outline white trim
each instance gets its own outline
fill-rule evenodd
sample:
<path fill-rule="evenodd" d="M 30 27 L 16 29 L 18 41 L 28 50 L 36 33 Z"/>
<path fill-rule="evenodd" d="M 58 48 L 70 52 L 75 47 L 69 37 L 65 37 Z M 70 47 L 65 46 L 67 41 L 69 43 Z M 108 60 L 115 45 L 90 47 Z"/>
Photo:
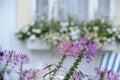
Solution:
<path fill-rule="evenodd" d="M 96 11 L 98 10 L 98 2 L 100 1 L 96 0 L 89 0 L 89 7 L 88 11 L 89 9 L 88 14 L 89 12 L 88 18 L 89 20 L 94 19 Z"/>
<path fill-rule="evenodd" d="M 13 41 L 13 39 L 15 35 L 14 35 L 16 27 L 16 16 L 17 2 L 16 0 L 10 1 L 12 0 L 1 0 L 0 6 L 0 10 L 2 13 L 0 15 L 0 19 L 1 31 L 2 35 L 1 33 L 0 36 L 2 39 L 0 40 L 0 44 L 2 49 L 10 50 L 11 49 L 13 45 L 11 45 L 11 41 Z"/>
<path fill-rule="evenodd" d="M 48 0 L 48 18 L 50 21 L 53 17 L 54 18 L 56 19 L 58 15 L 58 12 L 57 9 L 58 11 L 57 6 L 58 5 L 57 0 Z M 37 7 L 37 0 L 30 0 L 30 24 L 33 24 L 36 19 L 36 15 Z M 53 9 L 54 7 L 54 12 L 52 14 Z"/>
<path fill-rule="evenodd" d="M 109 16 L 111 20 L 114 20 L 115 16 L 115 0 L 110 0 L 110 12 Z"/>
<path fill-rule="evenodd" d="M 58 4 L 57 0 L 48 0 L 48 19 L 51 20 L 53 18 L 55 18 L 56 20 L 57 16 L 57 9 L 58 11 L 57 6 L 57 2 Z M 54 10 L 54 11 L 53 12 L 53 10 Z"/>
<path fill-rule="evenodd" d="M 36 5 L 37 1 L 38 0 L 30 0 L 30 24 L 33 24 L 36 19 L 36 15 L 37 3 Z"/>

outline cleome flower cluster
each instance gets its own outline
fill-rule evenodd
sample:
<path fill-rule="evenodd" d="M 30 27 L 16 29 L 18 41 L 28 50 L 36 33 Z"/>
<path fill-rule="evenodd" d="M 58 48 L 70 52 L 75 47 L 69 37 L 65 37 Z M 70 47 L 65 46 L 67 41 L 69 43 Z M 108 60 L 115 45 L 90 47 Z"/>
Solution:
<path fill-rule="evenodd" d="M 76 57 L 81 54 L 85 56 L 87 60 L 87 62 L 91 61 L 92 60 L 91 57 L 95 56 L 96 52 L 97 52 L 97 48 L 95 43 L 93 41 L 83 37 L 82 37 L 78 40 L 76 40 L 72 42 L 67 40 L 63 40 L 60 44 L 58 48 L 60 49 L 58 50 L 60 54 L 68 56 Z"/>
<path fill-rule="evenodd" d="M 97 72 L 97 77 L 87 76 L 83 74 L 80 70 L 80 69 L 78 70 L 79 63 L 81 62 L 83 58 L 86 58 L 86 62 L 88 63 L 91 62 L 93 57 L 95 57 L 95 56 L 97 52 L 97 47 L 93 40 L 83 37 L 82 37 L 78 40 L 73 41 L 67 40 L 62 40 L 58 46 L 58 53 L 62 56 L 58 63 L 56 64 L 51 64 L 41 67 L 43 68 L 36 69 L 32 68 L 28 69 L 24 69 L 25 66 L 24 65 L 29 63 L 30 61 L 29 57 L 25 54 L 17 53 L 14 51 L 7 51 L 9 50 L 1 51 L 0 54 L 0 65 L 1 63 L 0 70 L 0 80 L 3 80 L 5 72 L 6 72 L 8 67 L 11 67 L 13 71 L 14 69 L 18 75 L 19 75 L 18 80 L 118 80 L 118 78 L 117 73 L 116 73 L 111 70 L 104 70 L 102 71 L 98 69 L 100 68 L 95 68 L 96 74 Z M 72 57 L 76 59 L 74 61 L 70 68 L 64 71 L 63 68 L 65 69 L 65 67 L 63 65 L 66 58 L 69 58 L 67 57 Z"/>

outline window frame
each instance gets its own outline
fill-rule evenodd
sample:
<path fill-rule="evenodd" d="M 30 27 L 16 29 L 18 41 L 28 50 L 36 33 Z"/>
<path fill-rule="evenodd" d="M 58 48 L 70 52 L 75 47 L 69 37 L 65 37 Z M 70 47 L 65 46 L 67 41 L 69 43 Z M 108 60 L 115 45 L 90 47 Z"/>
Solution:
<path fill-rule="evenodd" d="M 58 6 L 57 1 L 59 0 L 48 0 L 48 20 L 51 20 L 53 18 L 57 19 L 58 15 Z M 99 12 L 97 11 L 99 6 L 98 7 L 99 3 L 98 4 L 99 0 L 88 0 L 88 14 L 89 12 L 88 16 L 88 20 L 91 20 L 95 18 L 95 11 L 96 11 Z M 37 0 L 31 0 L 30 5 L 30 10 L 31 8 L 30 13 L 30 23 L 35 21 L 36 17 L 35 18 L 36 14 L 37 4 L 36 5 Z M 115 16 L 115 0 L 110 0 L 110 13 L 108 14 L 110 19 L 113 20 L 114 20 Z M 52 12 L 52 8 L 55 7 L 54 12 L 53 14 Z M 94 2 L 95 5 L 93 5 Z"/>

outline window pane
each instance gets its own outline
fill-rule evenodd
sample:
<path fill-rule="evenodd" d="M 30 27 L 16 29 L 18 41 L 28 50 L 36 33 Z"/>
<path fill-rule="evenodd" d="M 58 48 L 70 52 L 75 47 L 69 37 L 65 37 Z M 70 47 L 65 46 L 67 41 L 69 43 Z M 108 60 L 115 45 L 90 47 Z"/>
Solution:
<path fill-rule="evenodd" d="M 88 18 L 88 0 L 58 0 L 58 12 L 60 16 L 60 20 L 64 21 L 68 20 L 67 19 L 69 13 L 72 17 L 76 17 L 80 19 L 81 20 L 87 20 Z"/>
<path fill-rule="evenodd" d="M 99 0 L 99 6 L 98 10 L 100 14 L 100 15 L 107 16 L 109 17 L 110 9 L 110 0 Z"/>
<path fill-rule="evenodd" d="M 43 15 L 46 15 L 47 18 L 48 16 L 47 12 L 48 14 L 48 0 L 37 0 L 37 12 L 36 10 L 37 14 L 37 19 L 41 20 L 39 19 L 41 19 Z"/>

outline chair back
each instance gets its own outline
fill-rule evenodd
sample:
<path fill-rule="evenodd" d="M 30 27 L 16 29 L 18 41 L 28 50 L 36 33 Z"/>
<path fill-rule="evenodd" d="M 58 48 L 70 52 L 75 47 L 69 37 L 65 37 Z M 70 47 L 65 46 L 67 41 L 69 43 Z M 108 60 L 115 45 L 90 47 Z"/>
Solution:
<path fill-rule="evenodd" d="M 106 53 L 102 54 L 101 59 L 100 57 L 100 62 L 99 67 L 101 70 L 105 69 L 110 70 L 110 69 L 116 72 L 120 73 L 120 53 L 117 53 L 113 52 L 111 53 Z"/>

